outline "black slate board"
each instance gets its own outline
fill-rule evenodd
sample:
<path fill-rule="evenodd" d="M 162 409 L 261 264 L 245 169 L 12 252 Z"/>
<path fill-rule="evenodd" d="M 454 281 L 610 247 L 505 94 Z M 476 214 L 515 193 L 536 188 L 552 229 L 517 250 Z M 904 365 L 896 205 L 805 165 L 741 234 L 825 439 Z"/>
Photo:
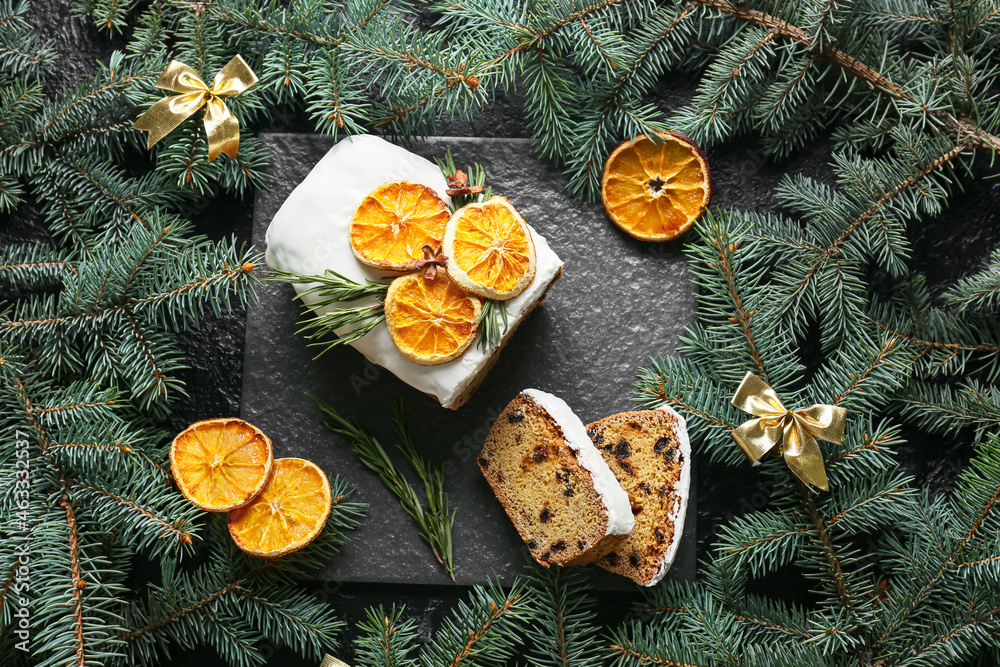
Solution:
<path fill-rule="evenodd" d="M 357 417 L 372 429 L 394 456 L 389 420 L 391 399 L 403 397 L 411 431 L 419 448 L 444 461 L 451 504 L 456 511 L 454 558 L 457 584 L 481 583 L 494 576 L 509 584 L 532 559 L 478 469 L 474 459 L 495 417 L 522 388 L 535 387 L 562 396 L 585 422 L 632 408 L 633 384 L 638 368 L 655 355 L 671 353 L 684 326 L 693 319 L 695 304 L 685 262 L 676 243 L 653 245 L 633 240 L 609 223 L 601 207 L 578 204 L 565 195 L 562 174 L 532 157 L 528 140 L 435 137 L 410 147 L 425 157 L 442 156 L 450 147 L 458 165 L 480 162 L 495 192 L 508 198 L 565 262 L 564 277 L 551 289 L 544 305 L 522 324 L 477 394 L 458 411 L 447 410 L 346 346 L 313 361 L 314 353 L 295 332 L 301 312 L 290 285 L 267 283 L 258 290 L 261 302 L 248 310 L 243 388 L 242 416 L 270 435 L 279 455 L 313 459 L 332 475 L 341 475 L 357 488 L 354 498 L 368 504 L 366 519 L 321 577 L 338 581 L 440 584 L 451 582 L 394 498 L 377 477 L 358 462 L 346 439 L 323 428 L 323 416 L 304 392 L 314 392 L 346 415 Z M 331 146 L 331 139 L 309 134 L 261 134 L 273 157 L 270 190 L 256 194 L 252 242 L 263 253 L 266 228 L 281 204 Z M 668 578 L 694 579 L 696 509 L 693 492 L 678 556 Z M 632 585 L 628 581 L 595 568 L 597 585 L 608 589 Z"/>

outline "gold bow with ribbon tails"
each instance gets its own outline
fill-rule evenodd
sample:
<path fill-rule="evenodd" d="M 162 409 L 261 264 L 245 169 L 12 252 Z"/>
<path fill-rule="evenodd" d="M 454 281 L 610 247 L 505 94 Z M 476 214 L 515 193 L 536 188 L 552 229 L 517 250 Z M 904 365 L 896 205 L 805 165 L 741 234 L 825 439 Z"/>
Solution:
<path fill-rule="evenodd" d="M 757 418 L 743 423 L 732 432 L 732 436 L 751 460 L 755 463 L 776 445 L 780 444 L 780 451 L 789 467 L 803 483 L 829 491 L 822 454 L 815 438 L 838 444 L 842 442 L 846 417 L 846 408 L 817 404 L 798 411 L 786 410 L 774 390 L 763 380 L 748 371 L 732 400 L 733 405 Z"/>
<path fill-rule="evenodd" d="M 209 151 L 208 160 L 212 161 L 221 153 L 235 158 L 239 144 L 239 122 L 226 106 L 223 99 L 245 91 L 259 80 L 240 56 L 236 55 L 216 74 L 212 87 L 208 86 L 194 70 L 179 61 L 171 61 L 156 83 L 155 87 L 181 94 L 159 100 L 134 123 L 133 128 L 149 132 L 147 146 L 148 150 L 199 109 L 206 105 L 204 123 L 208 139 Z"/>

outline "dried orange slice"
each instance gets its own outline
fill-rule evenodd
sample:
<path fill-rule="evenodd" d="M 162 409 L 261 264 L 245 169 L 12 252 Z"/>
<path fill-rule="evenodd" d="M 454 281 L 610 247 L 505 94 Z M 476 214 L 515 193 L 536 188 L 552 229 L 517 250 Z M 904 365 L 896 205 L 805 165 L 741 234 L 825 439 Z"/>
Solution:
<path fill-rule="evenodd" d="M 466 293 L 441 270 L 434 279 L 426 279 L 423 273 L 410 274 L 394 279 L 389 287 L 384 305 L 387 325 L 393 342 L 403 356 L 420 365 L 433 365 L 445 363 L 459 357 L 471 344 L 476 336 L 482 303 L 479 297 Z"/>
<path fill-rule="evenodd" d="M 354 214 L 349 232 L 352 249 L 361 262 L 378 268 L 392 270 L 407 270 L 414 261 L 422 258 L 422 246 L 440 247 L 450 215 L 448 207 L 434 190 L 421 184 L 404 181 L 391 181 L 378 186 L 364 198 Z"/>
<path fill-rule="evenodd" d="M 196 422 L 183 431 L 173 440 L 170 451 L 171 471 L 181 493 L 199 508 L 215 512 L 224 512 L 245 505 L 261 492 L 267 482 L 273 463 L 272 442 L 259 429 L 245 421 L 233 418 L 221 418 Z"/>
<path fill-rule="evenodd" d="M 659 132 L 661 140 L 655 141 L 644 134 L 623 143 L 616 148 L 606 162 L 602 179 L 601 191 L 603 204 L 610 219 L 625 232 L 638 239 L 649 241 L 664 241 L 676 238 L 686 233 L 707 208 L 711 195 L 710 170 L 704 153 L 690 138 L 675 132 Z"/>
<path fill-rule="evenodd" d="M 263 558 L 275 558 L 303 548 L 315 539 L 323 530 L 330 514 L 332 501 L 330 484 L 324 471 L 313 462 L 297 458 L 282 458 L 274 461 L 274 473 L 262 493 L 247 505 L 229 513 L 228 520 L 230 534 L 239 548 L 252 555 Z"/>
<path fill-rule="evenodd" d="M 447 267 L 449 276 L 464 289 L 483 297 L 496 300 L 508 300 L 520 294 L 531 282 L 535 274 L 535 251 L 529 228 L 523 219 L 506 198 L 493 196 L 486 202 L 469 204 L 456 211 L 446 227 L 443 251 L 448 258 Z"/>

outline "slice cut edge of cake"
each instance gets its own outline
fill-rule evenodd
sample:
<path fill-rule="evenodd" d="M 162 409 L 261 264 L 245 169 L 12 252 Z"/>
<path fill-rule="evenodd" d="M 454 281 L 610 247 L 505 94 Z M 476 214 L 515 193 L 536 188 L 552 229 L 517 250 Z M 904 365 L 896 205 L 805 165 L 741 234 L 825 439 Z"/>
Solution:
<path fill-rule="evenodd" d="M 644 587 L 654 586 L 662 580 L 673 564 L 682 538 L 688 502 L 691 491 L 691 450 L 685 419 L 668 405 L 663 404 L 652 410 L 627 412 L 610 415 L 588 425 L 588 432 L 630 497 L 636 520 L 635 529 L 631 534 L 606 541 L 569 564 L 574 565 L 595 564 L 614 573 L 627 577 Z M 653 468 L 648 459 L 650 453 L 654 454 Z M 668 481 L 656 478 L 667 473 Z M 658 424 L 666 428 L 665 432 L 658 430 Z M 651 447 L 652 452 L 644 451 L 644 446 Z M 662 455 L 665 465 L 657 462 Z"/>
<path fill-rule="evenodd" d="M 520 393 L 528 396 L 546 410 L 562 431 L 566 442 L 577 454 L 577 459 L 581 466 L 589 472 L 592 478 L 595 491 L 600 496 L 608 516 L 606 536 L 627 535 L 632 531 L 634 524 L 630 499 L 587 433 L 586 427 L 564 400 L 552 394 L 536 389 L 526 389 Z"/>
<path fill-rule="evenodd" d="M 477 459 L 481 471 L 533 559 L 543 567 L 567 565 L 587 553 L 621 537 L 620 533 L 630 530 L 634 522 L 628 495 L 620 486 L 587 434 L 583 423 L 559 398 L 537 390 L 525 390 L 515 396 L 496 419 Z"/>

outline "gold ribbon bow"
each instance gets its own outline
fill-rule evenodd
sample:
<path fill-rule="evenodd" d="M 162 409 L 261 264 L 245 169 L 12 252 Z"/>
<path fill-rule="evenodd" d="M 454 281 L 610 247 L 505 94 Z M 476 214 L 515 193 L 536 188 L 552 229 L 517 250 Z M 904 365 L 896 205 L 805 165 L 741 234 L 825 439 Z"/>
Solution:
<path fill-rule="evenodd" d="M 798 411 L 786 410 L 774 390 L 763 380 L 748 371 L 732 399 L 733 405 L 757 418 L 744 423 L 732 432 L 732 436 L 751 460 L 755 463 L 767 452 L 780 443 L 780 450 L 791 470 L 805 483 L 829 491 L 822 455 L 815 438 L 838 444 L 842 442 L 846 417 L 846 408 L 817 404 Z"/>
<path fill-rule="evenodd" d="M 332 656 L 325 654 L 323 660 L 320 665 L 320 667 L 351 667 L 347 664 Z"/>
<path fill-rule="evenodd" d="M 206 106 L 204 122 L 209 144 L 209 162 L 222 153 L 235 158 L 239 144 L 239 121 L 228 109 L 222 99 L 245 91 L 259 80 L 240 56 L 236 54 L 217 74 L 210 88 L 193 69 L 178 61 L 171 61 L 156 83 L 155 87 L 181 94 L 160 99 L 134 123 L 133 128 L 149 132 L 147 147 L 149 149 L 202 107 Z"/>

